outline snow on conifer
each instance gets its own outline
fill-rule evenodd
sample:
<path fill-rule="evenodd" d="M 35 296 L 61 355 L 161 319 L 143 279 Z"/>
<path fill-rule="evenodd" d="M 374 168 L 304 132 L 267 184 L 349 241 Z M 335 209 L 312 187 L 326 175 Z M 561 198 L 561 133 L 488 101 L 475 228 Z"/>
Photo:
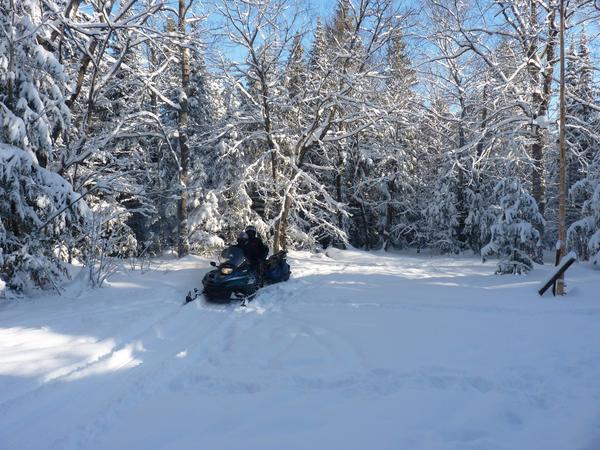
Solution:
<path fill-rule="evenodd" d="M 582 218 L 573 223 L 569 228 L 567 234 L 567 243 L 568 247 L 576 251 L 580 259 L 585 260 L 590 260 L 598 267 L 600 267 L 600 154 L 598 154 L 590 168 L 587 177 L 579 181 L 571 188 L 570 195 L 573 198 L 578 198 L 583 199 L 582 208 Z"/>
<path fill-rule="evenodd" d="M 484 261 L 490 256 L 497 255 L 500 259 L 497 268 L 497 273 L 506 274 L 523 274 L 532 269 L 533 263 L 532 259 L 541 244 L 540 233 L 536 227 L 544 224 L 544 220 L 539 212 L 537 204 L 534 199 L 525 189 L 518 178 L 510 177 L 498 182 L 494 189 L 495 203 L 490 208 L 490 212 L 495 216 L 495 220 L 490 229 L 491 239 L 489 243 L 481 249 L 481 254 Z"/>
<path fill-rule="evenodd" d="M 36 157 L 39 164 L 44 168 L 52 158 L 53 143 L 52 134 L 57 129 L 64 129 L 70 125 L 70 113 L 65 104 L 63 94 L 67 80 L 62 66 L 53 54 L 40 45 L 37 38 L 41 33 L 39 19 L 41 14 L 36 3 L 6 0 L 0 0 L 0 141 L 14 145 L 27 151 Z"/>
<path fill-rule="evenodd" d="M 443 253 L 454 252 L 458 250 L 458 245 L 455 230 L 458 223 L 457 217 L 458 213 L 456 206 L 457 201 L 454 187 L 456 182 L 452 173 L 450 173 L 440 179 L 432 193 L 432 200 L 428 205 L 425 211 L 428 227 L 428 240 L 431 246 L 437 249 Z"/>
<path fill-rule="evenodd" d="M 73 191 L 71 185 L 59 175 L 41 167 L 29 153 L 19 148 L 5 144 L 0 144 L 0 270 L 9 289 L 17 293 L 25 292 L 34 287 L 49 288 L 57 286 L 57 282 L 67 274 L 67 267 L 63 262 L 66 245 L 73 245 L 74 232 L 83 224 L 87 213 L 87 207 L 78 194 Z"/>

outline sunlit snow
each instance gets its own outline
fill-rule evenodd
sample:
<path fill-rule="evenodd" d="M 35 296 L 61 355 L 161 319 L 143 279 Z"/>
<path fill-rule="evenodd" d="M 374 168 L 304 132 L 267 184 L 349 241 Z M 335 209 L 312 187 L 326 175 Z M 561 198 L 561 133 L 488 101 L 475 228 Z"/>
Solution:
<path fill-rule="evenodd" d="M 0 307 L 0 448 L 13 449 L 346 449 L 595 449 L 600 441 L 600 385 L 598 275 L 589 265 L 576 265 L 567 273 L 567 298 L 539 297 L 536 290 L 552 267 L 538 265 L 529 276 L 493 276 L 494 263 L 483 264 L 474 258 L 451 258 L 332 250 L 325 254 L 293 253 L 291 260 L 293 276 L 289 282 L 264 288 L 249 306 L 205 304 L 201 299 L 182 307 L 186 290 L 198 285 L 209 261 L 195 257 L 155 261 L 151 271 L 118 273 L 107 288 L 90 291 L 75 281 L 63 297 L 53 296 L 24 301 L 5 301 Z"/>

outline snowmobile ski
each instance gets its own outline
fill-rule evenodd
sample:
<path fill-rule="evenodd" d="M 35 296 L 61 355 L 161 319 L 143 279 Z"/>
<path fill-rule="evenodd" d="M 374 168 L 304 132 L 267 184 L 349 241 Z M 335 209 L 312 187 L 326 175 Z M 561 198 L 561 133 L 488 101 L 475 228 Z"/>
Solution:
<path fill-rule="evenodd" d="M 237 299 L 241 300 L 241 302 L 240 306 L 243 307 L 247 306 L 247 303 L 253 300 L 256 296 L 258 292 L 256 291 L 253 292 L 249 294 L 234 294 L 234 295 Z"/>
<path fill-rule="evenodd" d="M 195 287 L 192 294 L 192 291 L 188 291 L 188 293 L 186 296 L 184 304 L 185 305 L 195 300 L 203 293 L 196 288 Z"/>

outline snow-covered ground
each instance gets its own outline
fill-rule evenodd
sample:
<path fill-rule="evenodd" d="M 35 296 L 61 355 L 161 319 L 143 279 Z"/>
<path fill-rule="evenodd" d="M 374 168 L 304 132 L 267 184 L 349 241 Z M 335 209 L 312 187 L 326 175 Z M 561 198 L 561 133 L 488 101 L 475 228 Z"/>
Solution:
<path fill-rule="evenodd" d="M 536 289 L 551 267 L 538 267 L 529 276 L 493 276 L 494 262 L 483 265 L 475 258 L 449 258 L 332 251 L 331 256 L 296 253 L 291 258 L 293 277 L 288 283 L 265 288 L 249 306 L 206 304 L 199 300 L 182 308 L 181 303 L 187 289 L 197 284 L 208 267 L 206 259 L 163 260 L 153 271 L 118 273 L 107 288 L 81 292 L 75 282 L 63 297 L 53 296 L 0 303 L 0 450 L 113 449 L 204 449 L 423 449 L 600 450 L 600 273 L 585 265 L 576 265 L 566 274 L 570 295 L 564 298 L 538 297 Z"/>

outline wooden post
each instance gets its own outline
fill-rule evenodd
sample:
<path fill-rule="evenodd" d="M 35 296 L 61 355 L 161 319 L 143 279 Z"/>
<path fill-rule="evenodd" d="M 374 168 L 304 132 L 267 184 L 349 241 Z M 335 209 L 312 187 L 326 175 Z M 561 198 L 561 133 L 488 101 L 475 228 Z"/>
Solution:
<path fill-rule="evenodd" d="M 565 47 L 564 43 L 565 21 L 565 4 L 564 0 L 560 0 L 560 99 L 560 112 L 559 135 L 559 209 L 558 238 L 560 242 L 559 259 L 565 254 L 566 232 L 566 160 L 565 137 Z M 564 274 L 557 279 L 556 286 L 556 291 L 557 295 L 564 295 Z"/>
<path fill-rule="evenodd" d="M 572 264 L 576 262 L 577 258 L 576 254 L 572 251 L 562 259 L 560 263 L 555 270 L 543 285 L 538 291 L 539 295 L 542 296 L 546 291 L 548 289 L 555 284 L 558 278 L 564 277 L 564 273 Z"/>
<path fill-rule="evenodd" d="M 556 252 L 555 253 L 555 267 L 558 267 L 561 259 L 561 253 L 562 245 L 560 241 L 557 241 L 555 248 Z M 556 296 L 557 282 L 558 281 L 555 281 L 552 286 L 552 292 L 553 296 Z"/>

